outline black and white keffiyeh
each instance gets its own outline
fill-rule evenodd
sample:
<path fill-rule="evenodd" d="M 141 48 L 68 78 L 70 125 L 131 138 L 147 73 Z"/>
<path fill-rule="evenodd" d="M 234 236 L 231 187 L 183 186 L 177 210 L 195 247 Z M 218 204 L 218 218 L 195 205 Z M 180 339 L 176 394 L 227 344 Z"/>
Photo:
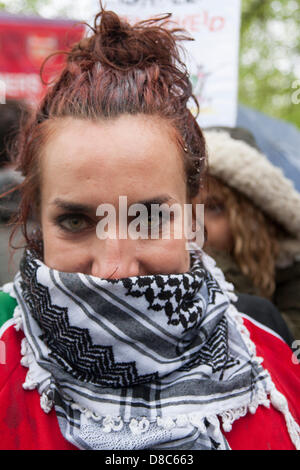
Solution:
<path fill-rule="evenodd" d="M 29 368 L 23 388 L 28 389 L 37 388 L 41 398 L 41 406 L 47 413 L 54 405 L 62 435 L 80 449 L 189 449 L 230 449 L 220 427 L 220 420 L 224 431 L 230 431 L 233 421 L 249 412 L 254 413 L 259 405 L 269 406 L 269 397 L 278 409 L 286 406 L 286 400 L 275 388 L 268 373 L 262 366 L 243 324 L 242 318 L 231 301 L 233 294 L 212 259 L 202 252 L 191 251 L 191 270 L 185 274 L 140 276 L 117 280 L 107 280 L 78 273 L 65 273 L 49 268 L 27 250 L 13 284 L 5 286 L 16 297 L 18 304 L 15 311 L 16 328 L 22 328 L 25 335 L 22 344 L 22 364 Z M 287 409 L 285 415 L 290 434 L 296 446 L 299 446 L 299 429 Z"/>

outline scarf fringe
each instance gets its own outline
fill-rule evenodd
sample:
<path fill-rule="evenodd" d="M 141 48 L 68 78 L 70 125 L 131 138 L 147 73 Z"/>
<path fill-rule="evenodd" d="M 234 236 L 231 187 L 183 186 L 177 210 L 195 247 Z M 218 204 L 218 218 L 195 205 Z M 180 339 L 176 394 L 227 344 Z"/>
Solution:
<path fill-rule="evenodd" d="M 264 390 L 259 389 L 257 395 L 258 403 L 268 407 L 272 404 L 274 408 L 281 412 L 285 419 L 288 432 L 292 442 L 297 450 L 300 450 L 300 427 L 289 410 L 287 399 L 282 393 L 277 390 L 268 371 L 264 369 L 268 375 L 268 381 L 270 401 L 266 398 L 266 394 Z M 258 365 L 262 364 L 264 360 L 262 357 L 256 356 L 256 348 L 250 337 L 250 333 L 245 326 L 241 315 L 233 304 L 232 303 L 227 311 L 235 321 L 237 328 L 240 332 L 252 357 L 253 362 Z M 226 281 L 223 272 L 216 266 L 216 262 L 206 254 L 202 253 L 203 262 L 205 266 L 217 280 L 220 286 L 231 301 L 235 301 L 236 297 L 233 291 L 234 290 L 234 286 Z M 251 403 L 248 408 L 251 413 L 255 414 L 257 407 L 254 399 L 254 407 Z M 224 424 L 227 428 L 227 423 Z M 223 425 L 224 431 L 226 430 Z"/>
<path fill-rule="evenodd" d="M 283 414 L 285 419 L 287 428 L 291 439 L 296 449 L 296 450 L 300 450 L 300 427 L 293 417 L 289 410 L 288 403 L 284 395 L 277 390 L 274 386 L 271 392 L 271 397 L 270 395 L 272 405 L 279 411 Z"/>
<path fill-rule="evenodd" d="M 205 434 L 206 428 L 206 422 L 213 426 L 215 437 L 220 432 L 219 417 L 222 423 L 222 427 L 225 432 L 230 432 L 232 428 L 233 423 L 238 419 L 245 416 L 249 412 L 254 415 L 259 405 L 269 408 L 271 403 L 274 407 L 284 415 L 288 431 L 291 439 L 297 450 L 300 450 L 300 427 L 295 421 L 289 410 L 287 401 L 283 394 L 279 393 L 270 379 L 271 389 L 269 397 L 261 385 L 257 390 L 250 404 L 232 409 L 229 409 L 216 415 L 204 416 L 200 413 L 191 413 L 187 415 L 182 414 L 175 417 L 167 417 L 165 418 L 157 417 L 156 424 L 160 427 L 166 430 L 170 430 L 176 427 L 181 428 L 191 424 Z M 71 403 L 71 409 L 80 411 L 87 419 L 91 419 L 97 422 L 102 421 L 102 428 L 103 432 L 108 433 L 121 431 L 125 424 L 121 417 L 105 416 L 100 416 L 88 409 L 83 407 L 76 403 Z M 31 372 L 30 367 L 34 360 L 34 356 L 28 343 L 26 338 L 23 338 L 21 343 L 22 365 L 29 368 L 23 387 L 26 390 L 34 390 L 38 385 Z M 129 428 L 133 435 L 141 435 L 149 430 L 151 422 L 145 417 L 138 419 L 134 418 L 129 421 Z M 41 407 L 45 413 L 49 413 L 53 409 L 54 403 L 51 394 L 52 390 L 49 384 L 47 389 L 42 392 L 40 398 L 40 403 Z M 16 313 L 17 320 L 19 320 L 20 311 L 18 309 Z"/>
<path fill-rule="evenodd" d="M 220 431 L 220 418 L 222 422 L 222 426 L 225 432 L 230 432 L 234 421 L 246 415 L 249 410 L 254 415 L 259 405 L 270 406 L 270 402 L 267 398 L 266 393 L 259 398 L 253 400 L 250 405 L 228 410 L 220 414 L 205 416 L 201 413 L 182 414 L 175 417 L 167 417 L 165 418 L 157 417 L 155 421 L 156 425 L 166 430 L 185 427 L 191 425 L 197 428 L 201 433 L 205 434 L 207 427 L 207 423 L 214 428 L 213 434 L 217 437 Z M 92 419 L 98 422 L 102 420 L 102 430 L 107 433 L 120 431 L 124 427 L 125 423 L 121 417 L 103 416 L 99 416 L 87 409 L 75 403 L 71 405 L 72 410 L 77 410 L 84 414 L 87 419 Z M 140 435 L 148 431 L 151 423 L 145 416 L 139 419 L 133 418 L 128 422 L 129 428 L 134 435 Z"/>
<path fill-rule="evenodd" d="M 282 413 L 285 419 L 288 432 L 292 442 L 297 450 L 300 450 L 300 427 L 296 422 L 289 410 L 288 403 L 284 395 L 277 390 L 268 371 L 264 369 L 268 376 L 268 390 L 266 391 L 259 384 L 250 404 L 227 410 L 218 414 L 204 417 L 202 413 L 194 413 L 165 418 L 157 417 L 156 422 L 158 426 L 168 430 L 178 427 L 184 427 L 190 424 L 196 427 L 202 432 L 206 432 L 206 423 L 212 424 L 216 437 L 220 431 L 219 417 L 221 419 L 224 432 L 231 432 L 233 423 L 238 419 L 245 416 L 249 412 L 254 415 L 259 405 L 269 408 L 271 403 L 273 407 Z M 123 429 L 124 423 L 121 417 L 99 416 L 93 412 L 75 403 L 71 403 L 72 410 L 77 410 L 84 414 L 86 418 L 101 421 L 104 433 L 117 432 Z M 227 313 L 234 321 L 251 355 L 253 362 L 260 366 L 264 359 L 256 356 L 256 348 L 250 337 L 250 333 L 245 326 L 241 315 L 234 306 L 230 303 Z M 234 286 L 226 281 L 222 272 L 211 257 L 202 252 L 202 260 L 204 265 L 216 279 L 224 293 L 230 301 L 236 301 L 237 297 L 234 293 Z M 21 364 L 29 369 L 23 386 L 24 390 L 32 390 L 38 387 L 31 370 L 31 365 L 35 360 L 33 353 L 25 337 L 21 345 Z M 128 425 L 133 435 L 140 435 L 148 431 L 151 422 L 145 417 L 138 419 L 132 418 Z M 41 391 L 40 404 L 45 413 L 49 413 L 54 405 L 50 392 L 49 380 L 47 390 Z M 17 304 L 14 313 L 15 326 L 16 330 L 23 330 L 22 310 Z M 12 282 L 1 287 L 3 291 L 16 298 Z"/>
<path fill-rule="evenodd" d="M 14 290 L 13 286 L 13 282 L 9 282 L 0 287 L 2 291 L 9 294 L 12 298 L 17 299 Z"/>

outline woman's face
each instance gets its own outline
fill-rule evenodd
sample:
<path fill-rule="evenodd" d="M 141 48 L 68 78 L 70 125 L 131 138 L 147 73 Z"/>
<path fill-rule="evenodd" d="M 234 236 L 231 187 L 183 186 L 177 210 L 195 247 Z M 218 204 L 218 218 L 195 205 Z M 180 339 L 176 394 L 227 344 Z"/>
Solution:
<path fill-rule="evenodd" d="M 207 239 L 203 248 L 208 251 L 211 250 L 230 252 L 233 246 L 233 240 L 229 218 L 224 202 L 218 197 L 213 194 L 213 191 L 208 193 L 204 191 L 202 199 L 204 203 L 204 221 L 207 233 Z"/>
<path fill-rule="evenodd" d="M 175 203 L 182 207 L 186 202 L 186 187 L 182 156 L 177 145 L 174 131 L 170 125 L 160 118 L 140 115 L 133 116 L 125 115 L 119 118 L 94 122 L 70 118 L 61 118 L 52 122 L 53 132 L 45 145 L 41 159 L 41 193 L 40 216 L 44 247 L 44 263 L 50 267 L 64 272 L 79 272 L 103 278 L 121 278 L 139 275 L 176 273 L 185 272 L 189 269 L 189 253 L 186 249 L 186 241 L 184 235 L 179 239 L 174 238 L 175 225 L 181 222 L 171 217 L 169 237 L 162 236 L 164 227 L 159 227 L 160 236 L 156 240 L 145 236 L 145 230 L 150 232 L 152 221 L 150 213 L 140 226 L 144 235 L 144 239 L 135 239 L 124 232 L 124 226 L 129 226 L 139 214 L 124 218 L 124 211 L 120 214 L 120 196 L 126 196 L 128 209 L 132 204 L 141 203 L 148 209 L 152 203 L 160 204 L 165 203 L 169 206 Z M 99 213 L 99 206 L 104 204 L 109 204 L 115 211 L 116 232 L 112 230 L 114 218 L 108 219 L 108 212 Z M 110 235 L 105 238 L 98 224 L 102 220 L 106 232 L 110 229 Z"/>

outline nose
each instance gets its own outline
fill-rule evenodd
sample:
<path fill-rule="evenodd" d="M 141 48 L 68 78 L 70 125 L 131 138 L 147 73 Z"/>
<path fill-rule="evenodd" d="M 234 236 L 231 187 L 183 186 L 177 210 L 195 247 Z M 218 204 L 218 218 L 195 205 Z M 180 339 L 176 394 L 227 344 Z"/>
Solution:
<path fill-rule="evenodd" d="M 137 276 L 140 274 L 140 264 L 137 256 L 136 243 L 132 240 L 108 239 L 104 240 L 96 241 L 93 247 L 90 273 L 91 275 L 105 279 L 119 279 L 128 277 Z"/>

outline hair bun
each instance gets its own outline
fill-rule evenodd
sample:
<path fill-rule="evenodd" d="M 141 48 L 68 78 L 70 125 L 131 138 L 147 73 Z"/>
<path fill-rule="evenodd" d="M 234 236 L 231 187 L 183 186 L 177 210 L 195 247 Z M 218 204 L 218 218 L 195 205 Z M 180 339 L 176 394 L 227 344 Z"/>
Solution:
<path fill-rule="evenodd" d="M 177 61 L 181 63 L 176 45 L 177 40 L 190 40 L 189 36 L 174 34 L 183 32 L 177 28 L 169 31 L 166 27 L 170 14 L 161 15 L 153 19 L 142 21 L 132 26 L 124 19 L 120 18 L 117 14 L 111 11 L 106 11 L 102 9 L 96 16 L 93 29 L 94 34 L 81 42 L 82 47 L 76 45 L 69 57 L 69 61 L 76 61 L 80 56 L 80 62 L 84 53 L 86 61 L 91 64 L 97 62 L 104 66 L 121 70 L 128 70 L 134 68 L 138 68 L 142 69 L 154 63 L 166 65 L 170 65 Z"/>

